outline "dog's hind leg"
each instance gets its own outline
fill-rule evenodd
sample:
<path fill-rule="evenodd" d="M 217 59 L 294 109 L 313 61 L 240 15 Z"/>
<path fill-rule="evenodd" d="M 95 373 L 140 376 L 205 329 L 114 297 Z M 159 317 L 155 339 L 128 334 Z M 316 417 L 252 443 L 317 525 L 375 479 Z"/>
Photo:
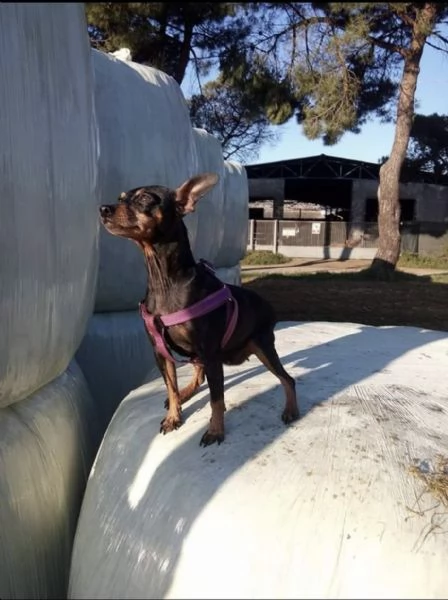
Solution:
<path fill-rule="evenodd" d="M 195 395 L 204 381 L 205 376 L 204 373 L 204 369 L 203 365 L 198 363 L 193 364 L 194 371 L 193 376 L 189 384 L 183 388 L 179 392 L 179 400 L 181 405 L 185 403 Z M 169 404 L 168 397 L 165 401 L 164 405 L 168 410 Z"/>
<path fill-rule="evenodd" d="M 181 406 L 177 380 L 176 365 L 170 361 L 157 354 L 156 355 L 156 359 L 165 382 L 168 392 L 168 409 L 167 414 L 163 420 L 161 421 L 160 432 L 165 434 L 179 428 L 182 423 L 181 412 Z"/>
<path fill-rule="evenodd" d="M 225 410 L 224 395 L 224 381 L 223 364 L 218 360 L 207 360 L 204 367 L 210 391 L 211 415 L 210 423 L 208 429 L 201 438 L 200 445 L 207 446 L 216 442 L 219 444 L 224 440 L 224 414 Z"/>
<path fill-rule="evenodd" d="M 282 419 L 285 424 L 289 423 L 299 418 L 300 414 L 298 406 L 294 380 L 286 371 L 281 363 L 275 347 L 275 336 L 273 330 L 269 330 L 264 332 L 251 340 L 250 345 L 250 349 L 257 357 L 263 365 L 279 379 L 285 391 L 286 401 L 282 415 Z"/>

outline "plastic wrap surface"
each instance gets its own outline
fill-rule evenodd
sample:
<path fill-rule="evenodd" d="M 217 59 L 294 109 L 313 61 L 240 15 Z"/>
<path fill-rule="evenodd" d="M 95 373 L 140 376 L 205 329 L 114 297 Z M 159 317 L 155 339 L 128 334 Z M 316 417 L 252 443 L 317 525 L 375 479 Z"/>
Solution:
<path fill-rule="evenodd" d="M 247 176 L 245 168 L 237 162 L 225 161 L 224 200 L 224 218 L 222 224 L 224 233 L 220 249 L 215 261 L 215 267 L 227 267 L 236 265 L 245 255 L 247 246 L 248 224 L 248 207 L 249 197 Z"/>
<path fill-rule="evenodd" d="M 196 147 L 187 106 L 179 86 L 173 79 L 161 71 L 131 62 L 125 62 L 94 50 L 92 55 L 95 72 L 95 96 L 101 148 L 99 167 L 99 204 L 115 203 L 121 192 L 140 186 L 157 184 L 176 187 L 196 173 L 198 165 Z M 100 266 L 95 311 L 101 312 L 133 310 L 145 294 L 146 272 L 141 251 L 131 241 L 112 236 L 102 228 L 100 236 Z M 189 221 L 193 227 L 198 218 L 194 213 Z"/>
<path fill-rule="evenodd" d="M 203 198 L 199 202 L 195 211 L 197 216 L 196 234 L 189 237 L 195 240 L 192 245 L 193 253 L 196 259 L 203 258 L 213 263 L 220 249 L 224 235 L 222 224 L 224 215 L 224 161 L 220 142 L 205 130 L 194 128 L 194 135 L 199 159 L 198 173 L 210 172 L 218 175 L 219 179 L 215 187 Z M 189 231 L 191 235 L 191 226 Z"/>
<path fill-rule="evenodd" d="M 286 428 L 280 419 L 285 400 L 280 382 L 253 357 L 242 365 L 225 369 L 226 438 L 220 446 L 198 447 L 211 416 L 206 385 L 183 409 L 185 421 L 180 429 L 164 436 L 159 434 L 165 390 L 160 377 L 130 394 L 115 413 L 88 483 L 75 540 L 68 598 L 180 599 L 211 598 L 337 598 L 445 598 L 448 536 L 442 533 L 447 513 L 436 486 L 446 467 L 448 440 L 448 403 L 445 378 L 448 343 L 447 333 L 402 327 L 369 327 L 354 324 L 281 322 L 276 329 L 277 352 L 288 371 L 297 381 L 303 418 Z M 191 368 L 178 369 L 180 386 L 191 378 Z"/>
<path fill-rule="evenodd" d="M 216 275 L 224 282 L 233 285 L 241 285 L 241 272 L 240 265 L 238 264 L 233 267 L 224 267 L 216 269 Z"/>
<path fill-rule="evenodd" d="M 100 439 L 95 407 L 83 375 L 73 360 L 66 372 L 28 398 L 0 410 L 0 599 L 18 599 L 65 598 L 73 539 L 87 477 Z"/>
<path fill-rule="evenodd" d="M 148 338 L 142 319 L 137 311 L 124 311 L 115 313 L 97 313 L 92 316 L 87 327 L 87 332 L 77 353 L 76 358 L 86 378 L 92 395 L 99 411 L 102 429 L 104 432 L 116 408 L 121 401 L 130 391 L 157 374 L 152 346 Z"/>
<path fill-rule="evenodd" d="M 81 341 L 93 305 L 98 258 L 98 223 L 95 192 L 97 169 L 97 135 L 95 118 L 91 60 L 83 4 L 69 3 L 42 4 L 1 3 L 0 8 L 0 194 L 3 209 L 0 221 L 0 406 L 7 406 L 26 397 L 64 371 Z"/>

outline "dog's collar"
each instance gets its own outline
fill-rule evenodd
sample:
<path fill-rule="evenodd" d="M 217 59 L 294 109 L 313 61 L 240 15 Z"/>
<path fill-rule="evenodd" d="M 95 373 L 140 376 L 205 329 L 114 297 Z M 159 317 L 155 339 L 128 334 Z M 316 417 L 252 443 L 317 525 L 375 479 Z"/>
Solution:
<path fill-rule="evenodd" d="M 171 353 L 165 342 L 164 333 L 164 328 L 184 323 L 209 313 L 227 303 L 227 323 L 226 330 L 221 343 L 222 349 L 226 345 L 233 333 L 238 319 L 238 305 L 227 286 L 224 283 L 222 288 L 190 306 L 170 314 L 159 316 L 149 313 L 143 301 L 139 304 L 140 314 L 145 324 L 146 328 L 154 343 L 156 351 L 172 362 L 176 360 Z M 210 264 L 203 260 L 199 261 L 214 274 L 214 268 Z M 157 325 L 157 321 L 161 324 L 160 331 Z M 191 362 L 189 361 L 183 361 L 179 360 L 179 362 Z"/>

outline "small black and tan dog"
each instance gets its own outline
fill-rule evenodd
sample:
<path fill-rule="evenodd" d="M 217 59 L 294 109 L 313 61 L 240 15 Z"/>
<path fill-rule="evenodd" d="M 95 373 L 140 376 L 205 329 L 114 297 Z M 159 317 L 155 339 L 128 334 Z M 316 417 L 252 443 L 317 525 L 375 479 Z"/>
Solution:
<path fill-rule="evenodd" d="M 163 317 L 172 313 L 180 314 L 193 305 L 198 306 L 212 296 L 217 296 L 224 285 L 203 262 L 197 263 L 193 257 L 183 216 L 195 210 L 196 203 L 218 182 L 218 176 L 206 173 L 190 179 L 175 190 L 160 186 L 141 187 L 122 193 L 117 204 L 104 205 L 99 208 L 102 223 L 111 234 L 131 239 L 141 248 L 145 258 L 148 275 L 147 294 L 141 306 L 146 315 L 153 315 L 153 330 L 147 329 L 154 348 L 155 357 L 168 391 L 167 413 L 161 424 L 161 432 L 166 433 L 176 429 L 182 424 L 181 405 L 196 393 L 206 376 L 210 391 L 211 417 L 208 429 L 201 439 L 201 446 L 224 440 L 224 382 L 223 365 L 239 365 L 253 353 L 281 381 L 286 395 L 286 402 L 281 419 L 287 424 L 299 417 L 294 379 L 283 368 L 275 348 L 274 328 L 276 320 L 272 306 L 254 292 L 238 286 L 224 286 L 237 307 L 237 317 L 229 338 L 222 344 L 225 334 L 229 332 L 229 302 L 224 302 L 207 313 L 168 327 L 163 326 Z M 189 385 L 179 391 L 177 383 L 176 366 L 170 350 L 191 360 L 194 367 L 194 375 Z M 169 354 L 157 342 L 162 337 Z"/>

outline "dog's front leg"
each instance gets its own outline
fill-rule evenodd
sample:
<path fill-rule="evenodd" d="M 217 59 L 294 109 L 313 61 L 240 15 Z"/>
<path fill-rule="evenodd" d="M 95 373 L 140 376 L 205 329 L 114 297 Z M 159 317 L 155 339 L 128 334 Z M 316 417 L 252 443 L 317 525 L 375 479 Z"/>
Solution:
<path fill-rule="evenodd" d="M 168 393 L 168 409 L 166 417 L 161 422 L 160 432 L 165 434 L 174 430 L 180 427 L 182 423 L 181 412 L 181 406 L 177 381 L 176 365 L 172 362 L 162 357 L 157 357 L 157 361 L 165 381 Z"/>
<path fill-rule="evenodd" d="M 204 381 L 204 369 L 202 364 L 193 364 L 194 372 L 193 377 L 188 385 L 179 391 L 180 404 L 182 405 L 193 397 L 198 391 L 200 387 Z M 165 408 L 168 409 L 169 405 L 169 401 L 167 397 L 164 403 Z"/>
<path fill-rule="evenodd" d="M 207 446 L 216 442 L 219 444 L 224 440 L 224 414 L 225 410 L 224 395 L 224 380 L 223 365 L 221 361 L 217 360 L 207 360 L 204 365 L 205 374 L 209 385 L 211 409 L 212 412 L 209 427 L 202 437 L 200 443 L 201 446 Z"/>

